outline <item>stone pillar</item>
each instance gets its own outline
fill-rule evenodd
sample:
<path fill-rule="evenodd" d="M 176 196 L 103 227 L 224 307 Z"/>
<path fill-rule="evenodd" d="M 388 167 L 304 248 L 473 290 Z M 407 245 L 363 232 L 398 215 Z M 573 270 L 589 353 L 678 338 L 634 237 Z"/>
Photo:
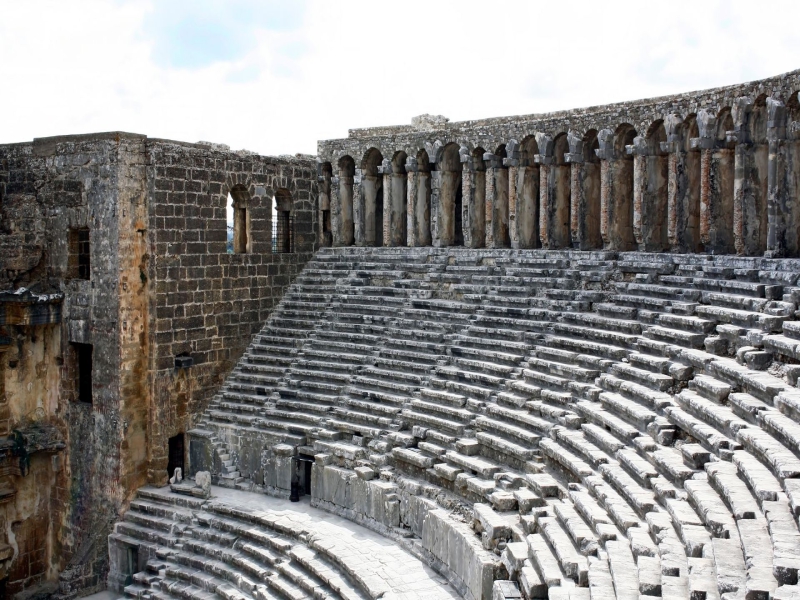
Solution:
<path fill-rule="evenodd" d="M 363 192 L 362 179 L 362 169 L 356 168 L 353 183 L 353 202 L 354 239 L 353 243 L 357 246 L 365 246 L 365 200 Z"/>
<path fill-rule="evenodd" d="M 551 199 L 550 172 L 552 168 L 553 157 L 540 154 L 534 156 L 534 160 L 540 166 L 539 171 L 540 175 L 539 194 L 539 235 L 542 248 L 550 248 L 550 231 Z"/>
<path fill-rule="evenodd" d="M 319 195 L 318 196 L 318 246 L 323 247 L 332 246 L 332 232 L 325 232 L 326 220 L 326 211 L 330 216 L 331 206 L 331 175 L 329 171 L 323 170 L 320 161 L 317 165 Z"/>
<path fill-rule="evenodd" d="M 600 223 L 601 235 L 605 249 L 613 247 L 610 224 L 610 220 L 613 202 L 611 196 L 612 187 L 611 182 L 612 173 L 611 168 L 611 162 L 614 158 L 613 141 L 613 132 L 607 128 L 598 132 L 598 141 L 599 147 L 595 152 L 600 160 L 601 170 L 601 210 Z"/>
<path fill-rule="evenodd" d="M 464 248 L 475 248 L 475 238 L 473 231 L 475 217 L 473 204 L 475 195 L 474 192 L 474 173 L 472 165 L 472 159 L 470 155 L 465 156 L 461 154 L 462 170 L 462 205 L 463 209 L 462 226 L 464 241 Z"/>
<path fill-rule="evenodd" d="M 584 192 L 582 182 L 582 169 L 584 161 L 583 154 L 583 143 L 581 137 L 571 131 L 567 134 L 569 153 L 564 154 L 564 161 L 570 165 L 570 243 L 575 248 L 582 248 L 585 240 L 585 229 L 582 225 L 586 216 L 586 208 Z"/>
<path fill-rule="evenodd" d="M 717 238 L 716 231 L 712 230 L 714 216 L 723 213 L 719 194 L 712 194 L 712 171 L 711 167 L 714 150 L 717 145 L 716 136 L 716 118 L 703 109 L 697 113 L 698 137 L 690 139 L 689 142 L 692 152 L 700 152 L 699 217 L 699 240 L 701 248 L 712 248 L 712 238 Z M 677 218 L 679 224 L 676 231 L 677 242 L 680 248 L 692 252 L 699 250 L 686 242 L 687 233 L 684 229 L 688 220 L 689 205 L 692 192 L 689 188 L 690 182 L 688 176 L 689 157 L 686 152 L 680 152 L 680 164 L 682 176 L 677 209 L 678 213 Z"/>
<path fill-rule="evenodd" d="M 485 247 L 490 248 L 495 247 L 495 238 L 494 221 L 496 189 L 496 172 L 500 167 L 501 159 L 492 153 L 488 152 L 482 156 L 487 165 L 485 176 Z"/>
<path fill-rule="evenodd" d="M 430 173 L 431 193 L 431 206 L 430 210 L 432 246 L 437 247 L 448 246 L 450 241 L 442 239 L 440 212 L 441 197 L 442 171 L 433 171 Z"/>
<path fill-rule="evenodd" d="M 417 217 L 417 201 L 418 193 L 417 189 L 418 177 L 418 167 L 416 158 L 410 157 L 406 160 L 407 184 L 407 202 L 406 206 L 407 222 L 407 245 L 410 247 L 418 246 L 419 235 Z"/>
<path fill-rule="evenodd" d="M 626 153 L 633 156 L 633 233 L 635 241 L 640 251 L 646 251 L 646 229 L 645 225 L 646 217 L 643 213 L 647 191 L 647 159 L 648 151 L 645 138 L 641 136 L 636 136 L 633 141 L 633 145 L 626 146 Z"/>
<path fill-rule="evenodd" d="M 508 165 L 508 232 L 509 244 L 511 248 L 519 248 L 519 238 L 517 212 L 518 212 L 518 190 L 517 185 L 518 181 L 519 161 L 516 159 L 507 159 L 503 162 Z"/>
<path fill-rule="evenodd" d="M 382 176 L 382 195 L 383 203 L 382 214 L 383 220 L 382 231 L 383 235 L 381 240 L 376 240 L 376 245 L 381 246 L 393 246 L 392 240 L 394 233 L 392 229 L 393 186 L 392 185 L 393 169 L 391 163 L 388 159 L 383 159 L 381 166 L 378 168 L 379 176 Z"/>
<path fill-rule="evenodd" d="M 769 146 L 768 169 L 768 215 L 767 256 L 772 257 L 786 256 L 786 241 L 787 225 L 789 221 L 789 201 L 787 194 L 786 127 L 786 110 L 783 103 L 772 98 L 767 98 L 767 105 L 768 116 L 767 135 Z"/>
<path fill-rule="evenodd" d="M 331 178 L 330 188 L 332 241 L 333 246 L 343 246 L 341 207 L 340 190 L 340 178 L 336 176 Z"/>
<path fill-rule="evenodd" d="M 678 231 L 678 206 L 685 194 L 685 179 L 682 175 L 684 167 L 684 161 L 685 153 L 677 149 L 677 145 L 670 142 L 664 142 L 667 146 L 668 158 L 668 189 L 667 228 L 668 242 L 671 250 L 678 250 L 681 246 Z"/>
<path fill-rule="evenodd" d="M 748 209 L 754 202 L 753 196 L 748 175 L 751 168 L 751 153 L 752 145 L 747 128 L 748 120 L 753 104 L 751 99 L 744 97 L 736 98 L 732 113 L 735 127 L 734 134 L 736 140 L 734 178 L 734 201 L 733 210 L 734 246 L 737 254 L 747 254 L 747 229 L 745 220 Z"/>

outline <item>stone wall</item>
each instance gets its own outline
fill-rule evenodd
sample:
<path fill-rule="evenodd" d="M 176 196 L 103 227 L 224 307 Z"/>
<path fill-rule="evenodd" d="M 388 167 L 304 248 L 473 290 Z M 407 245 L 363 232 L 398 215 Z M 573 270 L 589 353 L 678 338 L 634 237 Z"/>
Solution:
<path fill-rule="evenodd" d="M 0 286 L 5 289 L 30 288 L 40 293 L 57 292 L 64 295 L 61 324 L 46 355 L 26 373 L 8 374 L 17 354 L 25 355 L 24 346 L 7 352 L 6 383 L 22 383 L 9 387 L 9 406 L 31 408 L 31 398 L 50 398 L 37 413 L 13 414 L 9 428 L 16 431 L 27 420 L 56 424 L 66 442 L 66 453 L 42 467 L 55 475 L 35 478 L 40 503 L 49 498 L 49 506 L 32 519 L 17 511 L 18 522 L 9 523 L 8 538 L 18 546 L 11 562 L 9 590 L 16 591 L 45 582 L 63 571 L 66 589 L 101 589 L 107 564 L 104 538 L 117 516 L 124 494 L 120 481 L 135 487 L 146 481 L 137 477 L 136 455 L 125 451 L 126 431 L 144 430 L 148 410 L 140 398 L 121 391 L 121 303 L 134 302 L 142 287 L 124 289 L 124 264 L 119 241 L 119 231 L 128 229 L 128 214 L 144 203 L 143 186 L 127 185 L 124 180 L 136 175 L 124 172 L 123 166 L 143 150 L 143 136 L 102 134 L 45 139 L 0 147 L 2 220 L 3 265 Z M 72 343 L 93 344 L 92 404 L 77 401 L 75 348 Z M 70 230 L 90 229 L 91 278 L 76 278 L 70 263 Z M 48 338 L 37 325 L 29 323 L 14 328 L 15 337 L 36 348 Z M 48 378 L 47 396 L 41 396 L 23 381 L 41 379 L 44 373 L 59 374 Z M 25 497 L 28 476 L 13 480 L 20 499 Z M 35 548 L 36 561 L 25 558 L 22 548 Z M 128 252 L 144 249 L 141 241 Z M 20 360 L 17 369 L 25 369 L 25 361 Z M 123 198 L 126 210 L 118 210 Z"/>
<path fill-rule="evenodd" d="M 153 328 L 150 332 L 153 406 L 149 446 L 152 450 L 150 482 L 167 483 L 167 439 L 190 429 L 192 416 L 200 414 L 289 285 L 316 248 L 316 172 L 313 160 L 283 157 L 278 159 L 249 154 L 233 154 L 217 147 L 150 140 L 147 153 L 149 192 L 149 249 L 147 272 L 153 291 L 150 301 Z M 272 254 L 272 203 L 277 190 L 286 189 L 292 196 L 296 238 L 294 253 Z M 228 191 L 240 188 L 248 209 L 250 252 L 229 254 L 226 249 L 226 208 Z M 194 364 L 188 369 L 175 369 L 175 356 L 189 354 Z"/>
<path fill-rule="evenodd" d="M 413 125 L 350 130 L 346 139 L 321 141 L 318 150 L 324 188 L 330 190 L 323 200 L 331 214 L 332 245 L 418 245 L 430 235 L 433 246 L 464 245 L 471 247 L 565 248 L 726 253 L 778 256 L 800 256 L 800 212 L 796 200 L 798 189 L 797 157 L 800 153 L 800 71 L 780 76 L 733 86 L 652 99 L 558 112 L 450 123 L 443 117 L 416 118 Z M 401 207 L 389 192 L 383 194 L 383 215 L 405 208 L 408 226 L 386 225 L 381 241 L 360 236 L 362 215 L 373 214 L 370 182 L 376 161 L 385 178 L 407 176 L 408 182 Z M 459 212 L 461 233 L 451 233 L 454 211 Z M 350 232 L 350 215 L 355 215 L 355 239 Z M 461 185 L 453 185 L 452 174 L 457 174 Z M 430 184 L 428 193 L 417 192 Z M 474 192 L 477 179 L 482 190 Z"/>
<path fill-rule="evenodd" d="M 136 489 L 148 482 L 163 483 L 167 477 L 167 440 L 190 429 L 192 414 L 199 414 L 294 276 L 316 249 L 316 165 L 307 158 L 268 158 L 244 152 L 232 153 L 225 146 L 152 140 L 137 134 L 110 133 L 38 139 L 31 143 L 0 146 L 0 291 L 27 288 L 58 300 L 58 318 L 43 325 L 35 319 L 24 322 L 10 318 L 21 310 L 12 301 L 2 315 L 0 343 L 7 402 L 2 407 L 3 434 L 42 424 L 55 427 L 66 446 L 64 451 L 32 455 L 27 475 L 13 471 L 9 484 L 14 500 L 0 505 L 0 567 L 6 569 L 10 593 L 39 586 L 53 594 L 60 573 L 60 593 L 67 597 L 103 588 L 108 567 L 107 534 Z M 291 193 L 295 237 L 293 253 L 272 254 L 271 199 L 280 188 Z M 244 254 L 227 253 L 226 206 L 230 190 L 247 210 L 250 240 Z M 77 343 L 92 345 L 92 403 L 80 401 Z M 78 230 L 88 231 L 87 273 L 80 275 L 76 254 Z M 178 354 L 193 359 L 192 367 L 175 369 Z"/>

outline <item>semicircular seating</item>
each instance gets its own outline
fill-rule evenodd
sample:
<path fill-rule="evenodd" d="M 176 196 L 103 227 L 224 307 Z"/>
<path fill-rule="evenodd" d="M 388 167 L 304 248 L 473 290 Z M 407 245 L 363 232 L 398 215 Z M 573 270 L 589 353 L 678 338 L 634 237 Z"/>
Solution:
<path fill-rule="evenodd" d="M 491 597 L 493 578 L 495 598 L 620 598 L 797 598 L 800 563 L 800 321 L 796 320 L 800 290 L 791 261 L 684 255 L 565 251 L 473 250 L 453 248 L 339 248 L 320 250 L 294 284 L 200 420 L 197 431 L 215 443 L 221 484 L 276 492 L 266 471 L 247 460 L 249 440 L 289 445 L 317 455 L 311 502 L 395 536 L 419 539 L 420 551 L 468 598 Z M 490 581 L 472 582 L 456 554 L 425 538 L 427 518 L 440 508 L 467 526 L 468 556 L 491 565 Z M 380 517 L 357 496 L 356 478 L 383 486 L 397 516 Z M 329 488 L 338 480 L 347 484 L 347 499 Z M 424 516 L 417 514 L 416 497 L 425 500 Z"/>

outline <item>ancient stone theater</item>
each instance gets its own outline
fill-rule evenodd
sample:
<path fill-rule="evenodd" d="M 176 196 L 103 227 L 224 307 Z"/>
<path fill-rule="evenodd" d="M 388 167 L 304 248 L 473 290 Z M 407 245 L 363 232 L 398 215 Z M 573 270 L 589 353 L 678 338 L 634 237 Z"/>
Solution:
<path fill-rule="evenodd" d="M 345 139 L 320 141 L 317 155 L 263 156 L 209 142 L 187 143 L 119 132 L 44 138 L 0 147 L 0 597 L 73 599 L 105 590 L 113 598 L 227 600 L 318 599 L 797 600 L 800 591 L 800 70 L 766 80 L 674 96 L 559 112 L 461 122 L 425 114 L 404 125 L 351 130 Z"/>

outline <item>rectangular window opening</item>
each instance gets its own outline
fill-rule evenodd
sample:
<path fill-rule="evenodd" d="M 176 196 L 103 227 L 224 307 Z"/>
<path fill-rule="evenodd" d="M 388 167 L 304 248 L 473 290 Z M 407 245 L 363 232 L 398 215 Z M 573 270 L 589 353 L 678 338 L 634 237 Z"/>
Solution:
<path fill-rule="evenodd" d="M 247 208 L 234 206 L 234 223 L 233 248 L 235 253 L 247 253 L 248 249 L 247 215 Z"/>
<path fill-rule="evenodd" d="M 294 237 L 293 233 L 294 225 L 294 217 L 290 211 L 277 211 L 275 214 L 276 218 L 273 224 L 273 253 L 289 253 L 294 252 Z"/>
<path fill-rule="evenodd" d="M 76 361 L 77 387 L 77 401 L 91 404 L 93 400 L 92 395 L 93 346 L 91 344 L 73 343 L 72 345 L 75 353 Z"/>
<path fill-rule="evenodd" d="M 74 228 L 69 230 L 68 274 L 69 278 L 76 279 L 89 280 L 91 275 L 90 262 L 90 232 L 89 228 Z"/>

